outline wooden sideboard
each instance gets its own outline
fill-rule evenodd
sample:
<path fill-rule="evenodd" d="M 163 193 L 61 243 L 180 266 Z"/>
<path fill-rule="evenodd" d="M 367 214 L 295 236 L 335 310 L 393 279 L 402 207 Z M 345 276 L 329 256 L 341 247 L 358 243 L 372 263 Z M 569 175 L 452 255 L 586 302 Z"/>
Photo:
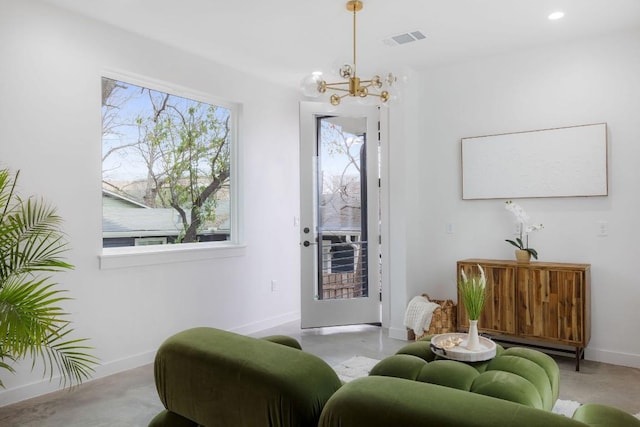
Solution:
<path fill-rule="evenodd" d="M 589 342 L 591 333 L 590 314 L 590 264 L 550 263 L 542 262 L 520 263 L 513 261 L 478 259 L 468 259 L 457 262 L 457 276 L 459 282 L 462 269 L 467 276 L 479 273 L 478 265 L 482 266 L 487 279 L 487 299 L 478 324 L 479 331 L 500 340 L 518 339 L 514 342 L 535 343 L 542 349 L 566 346 L 575 348 L 576 370 L 579 370 L 580 361 Z M 458 330 L 467 330 L 469 322 L 463 302 L 458 291 Z"/>

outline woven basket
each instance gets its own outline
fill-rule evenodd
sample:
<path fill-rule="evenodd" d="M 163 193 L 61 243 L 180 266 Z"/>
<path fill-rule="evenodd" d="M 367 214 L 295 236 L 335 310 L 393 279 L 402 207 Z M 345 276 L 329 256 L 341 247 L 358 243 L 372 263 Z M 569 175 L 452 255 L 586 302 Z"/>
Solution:
<path fill-rule="evenodd" d="M 408 340 L 417 340 L 426 335 L 433 335 L 447 333 L 456 332 L 456 319 L 457 313 L 456 306 L 452 300 L 433 300 L 429 298 L 428 294 L 422 294 L 422 296 L 427 298 L 431 302 L 438 304 L 440 307 L 435 309 L 433 313 L 431 322 L 428 330 L 424 330 L 423 334 L 417 337 L 412 329 L 408 329 Z"/>

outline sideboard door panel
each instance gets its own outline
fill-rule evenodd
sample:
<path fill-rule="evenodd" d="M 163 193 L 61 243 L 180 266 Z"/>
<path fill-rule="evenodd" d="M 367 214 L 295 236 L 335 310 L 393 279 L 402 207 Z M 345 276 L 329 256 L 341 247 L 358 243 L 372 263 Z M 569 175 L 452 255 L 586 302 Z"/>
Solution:
<path fill-rule="evenodd" d="M 580 345 L 585 344 L 584 328 L 585 321 L 584 316 L 585 299 L 584 272 L 576 270 L 558 270 L 532 267 L 518 269 L 517 291 L 518 307 L 518 336 L 541 339 L 564 343 L 568 345 Z"/>
<path fill-rule="evenodd" d="M 560 329 L 557 321 L 559 309 L 558 292 L 557 282 L 550 281 L 548 272 L 538 269 L 519 268 L 517 277 L 518 321 L 518 332 L 520 336 L 558 338 Z"/>

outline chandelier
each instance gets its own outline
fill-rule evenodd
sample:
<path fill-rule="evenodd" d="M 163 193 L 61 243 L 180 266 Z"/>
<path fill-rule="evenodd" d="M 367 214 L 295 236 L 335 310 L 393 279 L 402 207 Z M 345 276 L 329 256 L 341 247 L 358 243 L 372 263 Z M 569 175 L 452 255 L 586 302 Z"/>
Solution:
<path fill-rule="evenodd" d="M 348 96 L 352 97 L 365 98 L 368 96 L 378 97 L 383 104 L 390 99 L 390 94 L 388 88 L 395 83 L 397 79 L 392 73 L 388 73 L 383 79 L 379 75 L 375 75 L 370 79 L 364 80 L 357 76 L 356 69 L 356 15 L 363 7 L 362 1 L 358 0 L 349 0 L 346 4 L 347 10 L 353 13 L 353 64 L 343 64 L 338 71 L 339 76 L 346 80 L 341 82 L 329 83 L 322 79 L 322 73 L 316 72 L 302 80 L 302 91 L 306 96 L 317 97 L 330 91 L 337 92 L 331 94 L 329 98 L 330 103 L 335 106 L 339 105 L 342 99 Z"/>

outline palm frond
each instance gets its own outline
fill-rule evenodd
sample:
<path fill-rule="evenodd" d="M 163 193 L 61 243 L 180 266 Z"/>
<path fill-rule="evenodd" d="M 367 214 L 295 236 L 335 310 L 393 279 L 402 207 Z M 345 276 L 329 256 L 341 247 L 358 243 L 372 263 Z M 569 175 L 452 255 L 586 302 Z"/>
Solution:
<path fill-rule="evenodd" d="M 0 369 L 4 369 L 12 373 L 16 372 L 15 371 L 11 365 L 4 362 L 6 358 L 7 359 L 14 363 L 15 359 L 12 355 L 5 352 L 3 350 L 2 346 L 0 346 Z M 4 384 L 0 379 L 0 387 L 4 389 Z"/>
<path fill-rule="evenodd" d="M 44 375 L 52 379 L 56 372 L 61 373 L 60 380 L 65 387 L 69 384 L 78 384 L 90 377 L 98 361 L 91 353 L 92 348 L 85 345 L 86 339 L 73 339 L 68 315 L 60 304 L 69 299 L 63 290 L 59 290 L 49 277 L 41 277 L 40 272 L 57 272 L 74 268 L 62 258 L 68 247 L 60 227 L 62 220 L 56 213 L 56 209 L 39 198 L 31 197 L 23 200 L 15 192 L 18 173 L 13 175 L 6 169 L 0 169 L 0 368 L 9 372 L 15 372 L 8 362 L 31 357 L 33 370 L 38 359 L 44 363 Z"/>
<path fill-rule="evenodd" d="M 0 289 L 0 337 L 4 337 L 0 346 L 15 359 L 21 359 L 30 355 L 34 366 L 37 359 L 43 360 L 45 377 L 48 373 L 50 381 L 56 372 L 61 373 L 60 382 L 65 387 L 69 384 L 78 384 L 90 377 L 98 360 L 90 354 L 91 347 L 82 344 L 87 339 L 71 339 L 67 336 L 74 331 L 70 327 L 70 322 L 63 318 L 68 314 L 57 304 L 70 298 L 61 295 L 67 291 L 55 290 L 55 284 L 47 282 L 48 279 L 30 282 L 16 280 Z"/>
<path fill-rule="evenodd" d="M 17 180 L 19 175 L 19 171 L 15 173 L 13 177 L 8 169 L 2 169 L 0 172 L 0 223 L 4 222 L 4 218 L 7 212 L 9 212 L 11 209 L 12 202 L 14 198 L 14 193 Z"/>
<path fill-rule="evenodd" d="M 27 281 L 14 278 L 0 289 L 0 346 L 7 352 L 18 358 L 23 358 L 29 353 L 33 354 L 38 345 L 44 342 L 52 330 L 57 330 L 60 324 L 66 322 L 61 318 L 66 315 L 65 311 L 56 304 L 68 299 L 61 295 L 63 291 L 56 290 L 53 284 L 47 282 L 47 278 L 36 281 Z"/>
<path fill-rule="evenodd" d="M 11 274 L 21 274 L 25 272 L 44 271 L 57 271 L 72 268 L 70 264 L 63 261 L 62 254 L 67 251 L 68 247 L 63 235 L 59 230 L 60 219 L 57 215 L 54 208 L 30 198 L 19 207 L 15 208 L 11 214 L 5 216 L 2 226 L 0 236 L 4 237 L 3 260 L 0 270 L 0 279 Z"/>
<path fill-rule="evenodd" d="M 92 367 L 98 363 L 98 359 L 88 353 L 93 348 L 84 344 L 88 339 L 66 339 L 69 334 L 73 332 L 68 323 L 52 333 L 43 348 L 42 358 L 46 362 L 49 369 L 50 381 L 56 371 L 61 373 L 60 382 L 65 388 L 69 384 L 80 384 L 86 379 L 90 378 L 95 369 Z"/>

